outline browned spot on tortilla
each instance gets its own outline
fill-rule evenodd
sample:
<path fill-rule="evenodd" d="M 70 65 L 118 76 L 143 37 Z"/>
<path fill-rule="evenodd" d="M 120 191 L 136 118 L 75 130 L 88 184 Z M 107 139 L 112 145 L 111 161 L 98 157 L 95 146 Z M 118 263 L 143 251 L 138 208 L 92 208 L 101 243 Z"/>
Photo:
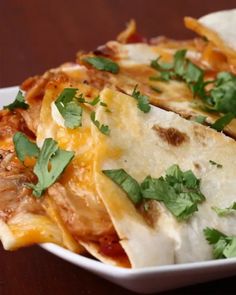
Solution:
<path fill-rule="evenodd" d="M 193 127 L 194 135 L 196 138 L 196 140 L 204 146 L 205 146 L 207 145 L 206 140 L 207 142 L 207 137 L 205 131 L 204 133 L 201 127 L 203 126 L 194 125 Z"/>
<path fill-rule="evenodd" d="M 178 146 L 189 140 L 189 137 L 184 133 L 174 128 L 164 128 L 157 125 L 155 125 L 151 128 L 156 131 L 161 138 L 169 144 L 170 144 L 177 147 Z"/>
<path fill-rule="evenodd" d="M 195 168 L 198 170 L 202 169 L 201 168 L 201 166 L 197 163 L 193 163 Z"/>

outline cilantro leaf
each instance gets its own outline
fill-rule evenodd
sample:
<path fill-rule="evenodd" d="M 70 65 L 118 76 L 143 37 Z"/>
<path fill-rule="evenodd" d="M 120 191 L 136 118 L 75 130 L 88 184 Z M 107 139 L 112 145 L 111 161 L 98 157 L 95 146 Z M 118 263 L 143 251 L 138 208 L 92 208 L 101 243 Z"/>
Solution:
<path fill-rule="evenodd" d="M 95 68 L 99 70 L 110 72 L 116 74 L 119 72 L 119 65 L 112 60 L 107 58 L 94 56 L 95 57 L 87 57 L 82 60 L 92 65 Z"/>
<path fill-rule="evenodd" d="M 77 101 L 75 96 L 78 89 L 76 88 L 65 88 L 61 93 L 57 99 L 56 98 L 55 104 L 58 110 L 61 114 L 65 121 L 65 126 L 72 129 L 79 127 L 82 123 L 82 111 L 83 111 L 81 107 Z"/>
<path fill-rule="evenodd" d="M 100 101 L 100 105 L 101 104 L 100 100 L 100 96 L 99 95 L 97 96 L 93 99 L 94 100 L 89 103 L 89 104 L 93 106 L 97 105 Z"/>
<path fill-rule="evenodd" d="M 25 99 L 23 95 L 22 91 L 19 90 L 13 103 L 10 104 L 6 106 L 4 106 L 4 109 L 14 110 L 15 108 L 28 109 L 29 107 L 29 106 L 25 101 Z"/>
<path fill-rule="evenodd" d="M 161 57 L 159 57 L 155 60 L 152 60 L 151 63 L 151 67 L 155 69 L 160 72 L 160 75 L 158 76 L 154 76 L 149 78 L 150 80 L 157 81 L 163 81 L 167 82 L 174 76 L 173 69 L 174 64 L 172 63 L 159 63 L 159 61 Z"/>
<path fill-rule="evenodd" d="M 209 244 L 213 245 L 213 256 L 215 259 L 226 258 L 236 257 L 236 237 L 232 236 L 227 236 L 223 233 L 213 228 L 205 228 L 203 232 L 204 232 L 205 237 Z"/>
<path fill-rule="evenodd" d="M 197 205 L 206 199 L 199 189 L 200 180 L 196 178 L 192 171 L 181 171 L 178 165 L 172 165 L 166 172 L 166 177 L 154 178 L 147 176 L 141 184 L 141 185 L 123 169 L 105 170 L 102 172 L 121 187 L 127 194 L 130 199 L 136 204 L 144 200 L 152 199 L 158 201 L 163 202 L 168 210 L 179 220 L 187 220 L 194 212 L 198 210 Z"/>
<path fill-rule="evenodd" d="M 28 184 L 29 187 L 33 189 L 33 194 L 37 197 L 41 197 L 45 190 L 54 183 L 59 177 L 74 157 L 74 152 L 68 151 L 63 150 L 59 148 L 57 142 L 51 138 L 46 138 L 40 152 L 35 166 L 33 170 L 38 179 L 38 184 Z"/>
<path fill-rule="evenodd" d="M 206 121 L 207 117 L 202 115 L 199 115 L 195 117 L 194 120 L 196 122 L 200 124 L 204 124 Z"/>
<path fill-rule="evenodd" d="M 196 204 L 185 194 L 178 194 L 172 186 L 166 182 L 164 178 L 155 179 L 148 176 L 141 185 L 142 194 L 145 199 L 152 199 L 163 202 L 167 208 L 174 216 L 180 220 L 188 219 L 197 209 Z"/>
<path fill-rule="evenodd" d="M 224 166 L 220 164 L 219 164 L 212 160 L 209 160 L 209 163 L 217 167 L 217 168 L 221 168 Z"/>
<path fill-rule="evenodd" d="M 186 49 L 182 49 L 177 51 L 174 56 L 174 66 L 173 66 L 175 74 L 178 76 L 183 77 L 185 75 L 187 62 L 186 58 L 185 58 L 187 51 Z"/>
<path fill-rule="evenodd" d="M 141 189 L 143 197 L 147 199 L 154 199 L 160 201 L 162 201 L 165 205 L 177 219 L 181 220 L 185 220 L 189 218 L 197 210 L 197 204 L 205 200 L 204 196 L 200 190 L 200 181 L 190 170 L 185 172 L 181 171 L 178 165 L 173 165 L 167 169 L 165 178 L 163 177 L 156 179 L 149 176 L 145 179 L 141 185 Z"/>
<path fill-rule="evenodd" d="M 205 237 L 209 244 L 215 244 L 217 243 L 219 239 L 223 237 L 224 238 L 227 236 L 225 235 L 219 231 L 215 229 L 211 228 L 213 229 L 207 227 L 208 228 L 203 229 Z"/>
<path fill-rule="evenodd" d="M 171 63 L 161 63 L 160 65 L 159 61 L 161 58 L 162 57 L 158 57 L 157 59 L 151 61 L 151 67 L 157 70 L 158 71 L 167 71 L 172 69 L 173 68 L 173 64 Z"/>
<path fill-rule="evenodd" d="M 140 187 L 137 181 L 128 174 L 126 172 L 124 169 L 116 169 L 112 170 L 103 170 L 102 172 L 108 177 L 121 187 L 127 194 L 128 196 L 134 204 L 136 204 L 140 202 L 142 198 Z"/>
<path fill-rule="evenodd" d="M 20 161 L 23 162 L 27 156 L 30 157 L 38 157 L 39 153 L 39 149 L 36 144 L 30 141 L 24 134 L 20 132 L 16 132 L 13 137 L 13 141 L 15 149 L 16 154 Z"/>
<path fill-rule="evenodd" d="M 99 95 L 95 97 L 92 101 L 87 101 L 84 97 L 82 93 L 79 95 L 80 96 L 76 98 L 78 102 L 83 103 L 85 103 L 93 106 L 97 105 L 100 101 L 100 97 Z"/>
<path fill-rule="evenodd" d="M 173 63 L 167 65 L 159 63 L 159 58 L 151 62 L 151 67 L 160 72 L 159 76 L 150 77 L 151 80 L 157 80 L 168 81 L 171 79 L 181 80 L 187 83 L 194 96 L 196 95 L 201 98 L 205 106 L 205 110 L 226 114 L 211 126 L 218 131 L 223 130 L 226 125 L 236 116 L 236 76 L 228 72 L 220 72 L 217 76 L 216 80 L 212 80 L 204 81 L 204 71 L 196 65 L 186 58 L 186 49 L 176 51 L 173 59 Z M 213 84 L 211 90 L 206 90 L 207 84 Z"/>
<path fill-rule="evenodd" d="M 141 92 L 137 90 L 138 85 L 136 85 L 131 95 L 133 97 L 138 101 L 138 108 L 145 113 L 149 112 L 151 109 L 149 102 L 149 97 L 140 93 Z"/>
<path fill-rule="evenodd" d="M 235 114 L 231 113 L 227 113 L 227 114 L 221 117 L 213 123 L 210 127 L 213 129 L 214 129 L 219 132 L 223 130 L 235 117 Z"/>
<path fill-rule="evenodd" d="M 100 104 L 101 106 L 105 107 L 109 106 L 107 104 L 101 101 Z"/>
<path fill-rule="evenodd" d="M 160 72 L 159 76 L 150 77 L 151 80 L 156 80 L 169 81 L 170 79 L 174 79 L 181 80 L 187 83 L 194 95 L 197 94 L 205 97 L 205 88 L 204 90 L 205 85 L 203 80 L 204 74 L 203 70 L 201 69 L 186 58 L 187 49 L 182 49 L 175 52 L 173 63 L 167 64 L 162 63 L 162 64 L 159 63 L 159 59 L 151 61 L 151 67 L 155 69 Z"/>
<path fill-rule="evenodd" d="M 212 207 L 212 208 L 218 215 L 222 217 L 233 213 L 236 212 L 235 209 L 236 211 L 236 203 L 235 201 L 232 205 L 226 208 Z"/>
<path fill-rule="evenodd" d="M 96 120 L 95 116 L 96 116 L 95 112 L 93 111 L 90 116 L 91 119 L 94 124 L 98 129 L 99 131 L 105 135 L 109 135 L 110 134 L 110 130 L 108 125 L 100 124 L 101 123 L 97 120 Z"/>
<path fill-rule="evenodd" d="M 215 110 L 222 113 L 232 113 L 236 114 L 236 98 L 235 100 L 236 94 L 236 78 L 233 74 L 226 72 L 220 72 L 217 76 L 217 78 L 215 82 L 215 86 L 213 88 L 210 93 L 211 95 L 213 105 Z"/>
<path fill-rule="evenodd" d="M 199 68 L 199 67 L 192 63 L 193 62 L 188 61 L 186 69 L 186 72 L 184 72 L 184 77 L 187 83 L 194 83 L 192 82 L 198 83 L 203 82 L 203 74 L 204 74 L 203 70 Z"/>
<path fill-rule="evenodd" d="M 150 88 L 154 91 L 158 93 L 162 93 L 162 90 L 159 88 L 155 86 L 150 86 Z"/>

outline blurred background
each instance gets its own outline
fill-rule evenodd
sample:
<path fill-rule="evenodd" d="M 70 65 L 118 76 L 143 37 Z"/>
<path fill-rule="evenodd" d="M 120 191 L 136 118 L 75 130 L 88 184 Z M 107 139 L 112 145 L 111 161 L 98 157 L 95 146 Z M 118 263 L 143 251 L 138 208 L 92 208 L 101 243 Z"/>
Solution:
<path fill-rule="evenodd" d="M 64 62 L 73 60 L 77 51 L 82 49 L 87 50 L 93 49 L 109 40 L 113 39 L 124 28 L 127 21 L 133 18 L 137 21 L 138 29 L 143 36 L 150 37 L 162 35 L 178 39 L 185 39 L 194 35 L 183 26 L 183 16 L 199 17 L 213 11 L 232 8 L 236 7 L 236 0 L 154 0 L 41 0 L 0 0 L 0 88 L 21 83 L 26 77 L 41 73 L 50 68 L 55 67 Z"/>

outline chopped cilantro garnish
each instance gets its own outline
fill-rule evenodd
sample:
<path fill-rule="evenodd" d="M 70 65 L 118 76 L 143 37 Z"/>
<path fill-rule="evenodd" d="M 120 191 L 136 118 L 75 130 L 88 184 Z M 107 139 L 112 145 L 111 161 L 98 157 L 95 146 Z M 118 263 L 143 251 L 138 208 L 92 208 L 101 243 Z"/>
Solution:
<path fill-rule="evenodd" d="M 223 113 L 232 113 L 236 114 L 236 98 L 235 100 L 236 94 L 236 76 L 230 73 L 226 72 L 220 72 L 217 76 L 214 87 L 213 88 L 210 92 L 212 101 L 213 108 L 217 111 Z"/>
<path fill-rule="evenodd" d="M 99 95 L 97 96 L 92 100 L 94 101 L 88 102 L 88 103 L 93 106 L 97 105 L 100 101 L 100 96 Z"/>
<path fill-rule="evenodd" d="M 107 104 L 101 101 L 100 104 L 101 106 L 106 107 L 107 107 Z"/>
<path fill-rule="evenodd" d="M 221 117 L 217 120 L 211 125 L 211 128 L 217 130 L 219 132 L 223 130 L 235 117 L 235 114 L 231 113 L 229 113 Z"/>
<path fill-rule="evenodd" d="M 156 179 L 149 176 L 145 179 L 141 185 L 142 193 L 143 197 L 147 199 L 154 199 L 163 202 L 165 205 L 177 219 L 181 220 L 185 220 L 189 218 L 194 212 L 198 210 L 197 205 L 206 199 L 200 190 L 200 180 L 196 178 L 192 171 L 181 171 L 178 165 L 172 165 L 166 172 L 166 176 Z"/>
<path fill-rule="evenodd" d="M 33 170 L 38 179 L 38 184 L 28 184 L 29 187 L 33 189 L 33 194 L 37 197 L 41 197 L 45 190 L 50 186 L 57 180 L 74 157 L 74 152 L 68 151 L 63 150 L 59 148 L 57 142 L 50 138 L 45 139 L 45 140 L 41 150 L 40 151 L 36 164 Z"/>
<path fill-rule="evenodd" d="M 78 102 L 88 104 L 93 106 L 97 105 L 100 101 L 100 97 L 99 95 L 95 97 L 92 101 L 89 101 L 85 99 L 82 93 L 80 93 L 80 95 L 76 98 Z"/>
<path fill-rule="evenodd" d="M 212 160 L 209 160 L 209 163 L 217 167 L 217 168 L 221 168 L 224 166 L 220 164 L 219 164 Z"/>
<path fill-rule="evenodd" d="M 167 71 L 172 69 L 173 68 L 173 64 L 169 63 L 161 63 L 160 65 L 159 61 L 161 58 L 162 57 L 158 57 L 156 60 L 152 60 L 151 63 L 151 67 L 157 70 L 158 71 Z"/>
<path fill-rule="evenodd" d="M 60 94 L 58 98 L 56 99 L 55 104 L 58 110 L 64 119 L 65 121 L 65 126 L 72 129 L 79 127 L 82 123 L 82 108 L 79 104 L 76 98 L 76 93 L 78 89 L 76 88 L 65 88 Z"/>
<path fill-rule="evenodd" d="M 19 108 L 23 109 L 27 109 L 29 106 L 25 101 L 25 99 L 23 95 L 22 91 L 19 90 L 13 103 L 10 104 L 6 106 L 4 106 L 4 109 L 15 110 L 13 109 Z"/>
<path fill-rule="evenodd" d="M 132 202 L 136 204 L 140 202 L 142 198 L 141 193 L 140 187 L 137 181 L 128 174 L 125 170 L 121 169 L 116 169 L 114 170 L 103 170 L 102 172 L 117 184 L 125 191 Z"/>
<path fill-rule="evenodd" d="M 166 177 L 152 178 L 151 176 L 147 176 L 140 186 L 138 182 L 129 175 L 123 169 L 111 170 L 105 170 L 103 173 L 124 189 L 131 200 L 136 204 L 142 201 L 151 199 L 163 202 L 168 210 L 179 220 L 187 220 L 194 212 L 198 210 L 197 205 L 206 199 L 200 190 L 200 180 L 196 178 L 192 171 L 181 171 L 178 165 L 172 165 L 166 172 Z"/>
<path fill-rule="evenodd" d="M 192 92 L 194 96 L 196 95 L 201 98 L 204 104 L 204 109 L 208 111 L 227 114 L 215 122 L 211 127 L 219 131 L 223 130 L 226 125 L 236 116 L 236 76 L 228 72 L 220 72 L 217 76 L 216 80 L 212 80 L 204 81 L 204 71 L 199 67 L 186 58 L 186 50 L 184 49 L 176 52 L 174 56 L 173 63 L 167 64 L 158 62 L 160 58 L 151 62 L 151 67 L 155 69 L 160 73 L 159 76 L 150 77 L 151 80 L 157 80 L 168 81 L 171 79 L 180 80 L 186 82 L 189 88 Z M 206 86 L 212 84 L 211 90 L 207 90 Z"/>
<path fill-rule="evenodd" d="M 162 93 L 162 90 L 159 88 L 155 86 L 150 86 L 150 88 L 154 91 L 158 93 Z"/>
<path fill-rule="evenodd" d="M 204 230 L 204 234 L 206 239 L 210 245 L 213 245 L 213 256 L 215 259 L 228 258 L 236 257 L 236 237 L 232 236 L 227 236 L 223 233 L 213 228 L 205 228 Z"/>
<path fill-rule="evenodd" d="M 138 85 L 136 85 L 132 93 L 132 97 L 134 97 L 138 102 L 138 108 L 145 113 L 149 112 L 151 109 L 149 102 L 149 97 L 140 93 L 141 92 L 137 90 Z"/>
<path fill-rule="evenodd" d="M 151 80 L 157 80 L 168 81 L 172 79 L 182 80 L 186 82 L 194 94 L 199 94 L 202 90 L 204 82 L 203 81 L 203 77 L 204 73 L 202 69 L 201 69 L 186 58 L 186 49 L 175 52 L 173 63 L 168 64 L 164 63 L 159 64 L 159 59 L 151 61 L 151 67 L 159 71 L 161 76 L 154 77 L 150 77 Z"/>
<path fill-rule="evenodd" d="M 202 115 L 199 115 L 195 117 L 194 120 L 194 121 L 198 123 L 203 124 L 206 122 L 207 117 Z"/>
<path fill-rule="evenodd" d="M 99 131 L 105 135 L 109 135 L 110 134 L 110 130 L 108 125 L 100 124 L 101 123 L 97 120 L 96 119 L 95 117 L 96 115 L 94 111 L 92 112 L 91 113 L 90 117 L 95 126 L 97 127 Z"/>
<path fill-rule="evenodd" d="M 41 197 L 45 190 L 55 182 L 59 177 L 70 162 L 74 156 L 74 152 L 68 151 L 63 150 L 59 148 L 56 142 L 51 138 L 45 139 L 43 146 L 41 150 L 32 142 L 28 140 L 26 136 L 23 133 L 17 132 L 14 136 L 13 140 L 15 148 L 16 153 L 18 157 L 21 161 L 24 161 L 26 157 L 33 157 L 37 159 L 36 163 L 33 170 L 38 179 L 38 184 L 27 184 L 27 186 L 33 189 L 33 194 L 37 197 Z"/>
<path fill-rule="evenodd" d="M 235 201 L 232 205 L 226 208 L 213 207 L 211 208 L 220 216 L 225 216 L 230 214 L 234 212 L 235 214 L 236 210 L 235 212 L 236 208 L 236 203 Z"/>
<path fill-rule="evenodd" d="M 107 58 L 94 56 L 95 57 L 87 57 L 82 60 L 92 65 L 95 68 L 99 70 L 110 72 L 115 74 L 119 72 L 119 65 L 112 60 Z"/>
<path fill-rule="evenodd" d="M 38 157 L 40 151 L 36 144 L 28 139 L 24 134 L 20 132 L 16 132 L 13 137 L 13 141 L 15 149 L 16 154 L 20 161 L 23 162 L 24 162 L 25 158 L 28 157 Z"/>

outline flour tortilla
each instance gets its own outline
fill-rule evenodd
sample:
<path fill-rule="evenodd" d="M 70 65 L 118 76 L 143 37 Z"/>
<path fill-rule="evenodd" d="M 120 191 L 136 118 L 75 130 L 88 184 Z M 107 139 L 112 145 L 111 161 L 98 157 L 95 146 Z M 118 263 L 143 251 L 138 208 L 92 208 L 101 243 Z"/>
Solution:
<path fill-rule="evenodd" d="M 132 97 L 105 88 L 100 97 L 108 106 L 112 113 L 106 111 L 101 106 L 97 111 L 97 121 L 109 125 L 111 132 L 110 136 L 104 136 L 94 125 L 92 129 L 96 150 L 94 171 L 97 189 L 108 211 L 125 250 L 130 260 L 132 267 L 141 267 L 166 264 L 200 261 L 212 259 L 212 248 L 208 244 L 203 234 L 203 228 L 208 227 L 213 227 L 230 235 L 236 235 L 235 217 L 220 218 L 212 209 L 212 205 L 222 208 L 230 206 L 235 200 L 236 194 L 235 172 L 236 158 L 236 145 L 235 141 L 211 129 L 196 123 L 184 119 L 174 113 L 165 111 L 156 107 L 152 107 L 150 112 L 145 114 L 137 108 L 137 101 Z M 188 221 L 178 222 L 162 204 L 156 202 L 159 214 L 154 227 L 150 227 L 124 192 L 112 181 L 105 176 L 101 171 L 105 169 L 118 169 L 122 168 L 140 183 L 147 175 L 158 177 L 165 175 L 166 169 L 174 164 L 178 164 L 183 171 L 191 169 L 197 177 L 201 179 L 201 189 L 207 200 L 198 206 L 199 210 Z M 186 140 L 177 147 L 169 143 L 157 132 L 158 128 L 173 128 L 184 134 Z M 209 159 L 223 165 L 221 169 L 209 163 Z"/>
<path fill-rule="evenodd" d="M 78 95 L 82 92 L 86 100 L 92 100 L 98 95 L 98 91 L 94 88 L 86 84 L 80 83 L 84 76 L 80 73 L 72 77 L 72 71 L 67 81 L 65 77 L 60 80 L 60 76 L 49 84 L 46 89 L 41 108 L 40 119 L 37 135 L 37 142 L 40 147 L 44 140 L 49 137 L 57 141 L 58 145 L 65 150 L 70 150 L 75 152 L 74 158 L 58 181 L 48 189 L 47 198 L 46 200 L 48 205 L 46 208 L 49 215 L 63 232 L 68 232 L 78 244 L 84 248 L 95 257 L 105 263 L 112 264 L 118 266 L 129 267 L 129 261 L 124 252 L 120 253 L 116 257 L 103 254 L 101 249 L 100 238 L 104 239 L 116 236 L 116 234 L 109 215 L 102 201 L 97 194 L 93 180 L 93 160 L 94 148 L 91 133 L 91 124 L 90 114 L 94 107 L 88 104 L 83 104 L 83 115 L 82 126 L 74 129 L 70 129 L 64 126 L 63 118 L 55 112 L 54 102 L 64 88 L 78 88 Z M 80 75 L 82 78 L 79 82 Z"/>
<path fill-rule="evenodd" d="M 231 9 L 233 10 L 225 10 L 211 13 L 207 15 L 200 18 L 199 21 L 200 23 L 218 34 L 221 39 L 230 47 L 236 51 L 236 33 L 235 29 L 236 25 L 236 9 Z"/>
<path fill-rule="evenodd" d="M 175 112 L 188 119 L 195 119 L 198 115 L 206 116 L 206 121 L 209 125 L 213 123 L 222 116 L 222 114 L 204 111 L 201 107 L 203 103 L 201 99 L 193 95 L 186 82 L 175 80 L 171 80 L 167 82 L 150 80 L 150 77 L 157 76 L 159 73 L 150 66 L 151 61 L 161 56 L 161 61 L 168 62 L 172 62 L 176 51 L 182 49 L 187 49 L 187 57 L 194 63 L 211 72 L 212 70 L 211 65 L 206 65 L 202 59 L 202 51 L 198 49 L 193 40 L 189 41 L 172 41 L 168 39 L 155 45 L 145 44 L 147 43 L 123 44 L 115 41 L 111 41 L 97 50 L 102 53 L 109 54 L 109 57 L 118 62 L 121 70 L 116 75 L 99 71 L 95 71 L 91 73 L 88 72 L 89 79 L 89 83 L 97 85 L 97 81 L 102 81 L 101 91 L 104 86 L 113 87 L 127 94 L 132 94 L 134 87 L 138 84 L 138 89 L 144 94 L 148 96 L 151 104 L 155 105 L 161 108 Z M 232 137 L 236 138 L 236 119 L 233 119 L 223 130 Z M 207 80 L 211 80 L 213 77 L 206 77 Z M 201 35 L 204 35 L 201 31 L 196 31 Z M 198 28 L 200 23 L 196 21 Z M 221 67 L 221 71 L 227 70 Z M 159 92 L 154 90 L 159 88 Z"/>
<path fill-rule="evenodd" d="M 202 17 L 197 20 L 188 16 L 184 19 L 186 27 L 194 31 L 198 34 L 205 37 L 227 56 L 229 63 L 236 67 L 236 34 L 235 30 L 236 22 L 236 9 L 226 10 L 222 11 L 214 12 Z"/>

